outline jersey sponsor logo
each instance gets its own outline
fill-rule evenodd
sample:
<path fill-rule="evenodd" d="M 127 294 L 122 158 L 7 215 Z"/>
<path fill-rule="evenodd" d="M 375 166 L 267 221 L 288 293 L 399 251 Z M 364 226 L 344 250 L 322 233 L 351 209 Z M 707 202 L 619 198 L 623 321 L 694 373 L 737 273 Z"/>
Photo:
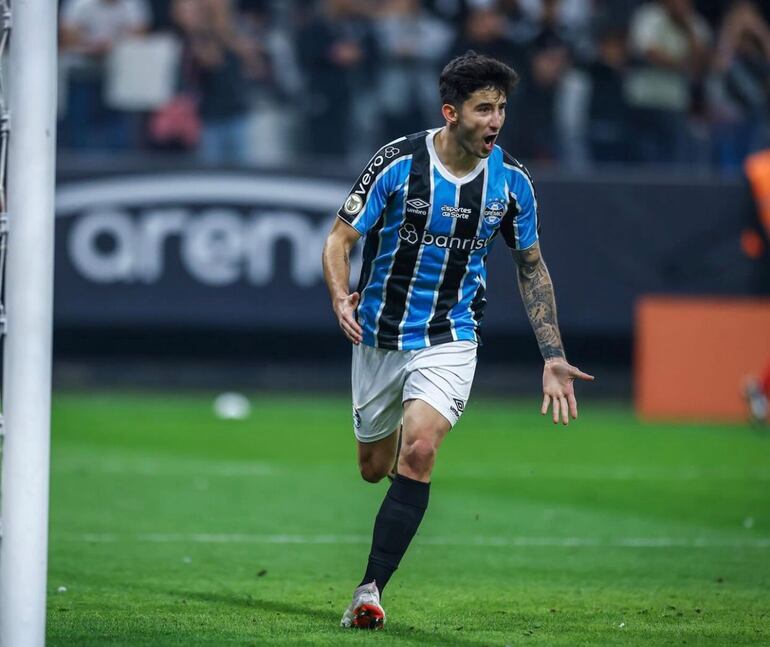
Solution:
<path fill-rule="evenodd" d="M 396 148 L 391 146 L 386 148 L 381 154 L 378 153 L 372 160 L 370 164 L 365 170 L 360 179 L 352 195 L 357 195 L 362 196 L 366 194 L 369 189 L 371 184 L 383 166 L 386 160 L 395 157 L 400 151 Z"/>
<path fill-rule="evenodd" d="M 465 251 L 474 251 L 482 249 L 489 244 L 490 238 L 485 238 L 471 237 L 465 238 L 457 236 L 437 235 L 431 233 L 427 231 L 422 231 L 421 244 L 432 245 L 444 249 L 455 249 Z M 400 228 L 398 233 L 401 240 L 412 245 L 416 244 L 420 241 L 420 237 L 414 225 L 410 223 L 405 223 Z"/>
<path fill-rule="evenodd" d="M 506 206 L 504 200 L 493 200 L 487 204 L 483 213 L 483 217 L 486 223 L 490 225 L 497 225 L 501 220 L 505 214 Z"/>
<path fill-rule="evenodd" d="M 469 208 L 461 207 L 457 207 L 449 205 L 443 205 L 441 209 L 442 216 L 447 217 L 464 220 L 468 220 L 472 214 L 472 210 Z"/>
<path fill-rule="evenodd" d="M 427 216 L 427 210 L 431 204 L 419 198 L 413 198 L 413 199 L 406 201 L 406 211 L 412 214 L 422 216 Z"/>
<path fill-rule="evenodd" d="M 400 239 L 410 244 L 415 244 L 418 242 L 419 238 L 418 234 L 414 225 L 410 223 L 406 223 L 401 226 L 398 233 Z"/>
<path fill-rule="evenodd" d="M 344 204 L 343 208 L 345 212 L 350 215 L 355 215 L 359 213 L 363 206 L 363 200 L 361 196 L 356 194 L 350 194 Z"/>

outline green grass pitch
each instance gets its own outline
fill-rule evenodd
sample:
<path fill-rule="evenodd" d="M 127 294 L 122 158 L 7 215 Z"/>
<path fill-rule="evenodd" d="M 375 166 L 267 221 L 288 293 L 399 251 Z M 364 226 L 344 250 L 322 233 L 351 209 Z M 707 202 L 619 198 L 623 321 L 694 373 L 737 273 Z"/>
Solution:
<path fill-rule="evenodd" d="M 770 436 L 739 425 L 642 425 L 625 406 L 583 401 L 580 420 L 565 429 L 539 417 L 539 401 L 471 400 L 461 423 L 450 434 L 438 457 L 428 513 L 419 533 L 383 598 L 389 621 L 382 633 L 345 632 L 337 623 L 364 568 L 373 518 L 388 484 L 367 485 L 357 474 L 348 400 L 344 398 L 258 397 L 248 421 L 215 420 L 208 395 L 58 395 L 54 401 L 47 637 L 49 645 L 500 645 L 770 645 Z"/>

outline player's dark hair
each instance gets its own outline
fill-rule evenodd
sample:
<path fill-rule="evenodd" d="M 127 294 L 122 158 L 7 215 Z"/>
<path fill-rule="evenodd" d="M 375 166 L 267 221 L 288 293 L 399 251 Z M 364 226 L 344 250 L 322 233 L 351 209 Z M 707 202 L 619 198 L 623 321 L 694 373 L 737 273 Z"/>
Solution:
<path fill-rule="evenodd" d="M 510 94 L 518 82 L 519 76 L 511 67 L 496 59 L 469 50 L 464 54 L 453 59 L 444 67 L 439 80 L 439 87 L 442 104 L 450 104 L 458 107 L 476 90 L 487 88 L 493 88 L 498 90 L 506 96 Z"/>

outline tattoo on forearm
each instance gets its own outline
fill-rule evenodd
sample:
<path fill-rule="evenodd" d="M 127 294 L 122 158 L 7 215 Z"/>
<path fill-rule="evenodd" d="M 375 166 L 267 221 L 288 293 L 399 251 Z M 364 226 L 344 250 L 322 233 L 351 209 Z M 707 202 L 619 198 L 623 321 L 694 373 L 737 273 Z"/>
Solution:
<path fill-rule="evenodd" d="M 558 325 L 554 292 L 552 283 L 547 268 L 541 259 L 532 264 L 523 264 L 519 266 L 518 277 L 520 291 L 524 305 L 544 359 L 565 357 L 563 346 Z"/>

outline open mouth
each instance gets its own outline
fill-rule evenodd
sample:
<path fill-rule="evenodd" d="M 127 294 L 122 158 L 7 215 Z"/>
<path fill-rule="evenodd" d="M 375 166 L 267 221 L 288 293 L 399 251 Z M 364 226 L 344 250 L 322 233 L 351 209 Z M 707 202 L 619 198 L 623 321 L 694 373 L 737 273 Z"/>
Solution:
<path fill-rule="evenodd" d="M 485 136 L 483 139 L 485 146 L 486 150 L 492 150 L 493 147 L 497 137 L 497 134 L 493 134 L 491 135 Z"/>

